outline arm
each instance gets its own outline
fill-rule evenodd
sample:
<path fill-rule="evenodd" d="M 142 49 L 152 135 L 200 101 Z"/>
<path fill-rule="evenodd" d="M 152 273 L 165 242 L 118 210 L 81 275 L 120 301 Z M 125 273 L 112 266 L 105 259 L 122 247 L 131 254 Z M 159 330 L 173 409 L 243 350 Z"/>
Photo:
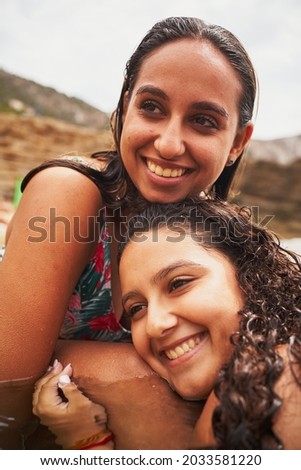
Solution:
<path fill-rule="evenodd" d="M 194 426 L 202 406 L 199 402 L 186 402 L 173 392 L 165 381 L 155 374 L 137 354 L 134 349 L 132 344 L 121 344 L 80 341 L 64 341 L 59 342 L 56 352 L 56 357 L 65 364 L 71 362 L 73 370 L 73 380 L 84 394 L 95 403 L 101 404 L 105 407 L 108 419 L 107 427 L 115 434 L 115 449 L 186 449 L 191 448 L 191 439 Z M 45 424 L 49 424 L 49 415 L 59 413 L 53 406 L 39 407 L 39 415 Z M 30 448 L 37 449 L 40 432 L 31 438 Z M 85 436 L 92 435 L 95 429 L 85 427 Z M 45 399 L 50 396 L 45 388 Z"/>
<path fill-rule="evenodd" d="M 83 269 L 96 246 L 95 227 L 88 223 L 98 212 L 101 202 L 99 190 L 88 178 L 73 170 L 66 168 L 48 168 L 35 175 L 26 188 L 10 227 L 6 250 L 3 260 L 0 264 L 1 294 L 0 316 L 6 320 L 1 322 L 0 365 L 0 380 L 10 380 L 26 378 L 33 382 L 48 366 L 72 291 Z M 83 244 L 75 237 L 73 228 L 76 219 L 79 224 L 78 232 L 87 239 Z M 65 222 L 55 221 L 55 217 L 64 217 Z M 50 214 L 52 209 L 52 225 Z M 52 240 L 48 240 L 51 232 Z"/>

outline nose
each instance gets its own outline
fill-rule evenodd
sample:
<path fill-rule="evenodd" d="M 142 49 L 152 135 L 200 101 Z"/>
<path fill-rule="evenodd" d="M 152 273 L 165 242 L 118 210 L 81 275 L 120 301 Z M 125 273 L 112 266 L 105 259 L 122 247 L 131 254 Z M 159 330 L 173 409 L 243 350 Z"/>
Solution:
<path fill-rule="evenodd" d="M 173 313 L 167 306 L 163 306 L 162 303 L 158 304 L 152 303 L 151 305 L 149 302 L 148 307 L 146 329 L 147 335 L 152 338 L 160 338 L 170 333 L 177 324 L 178 323 L 178 319 L 177 315 Z"/>
<path fill-rule="evenodd" d="M 185 151 L 185 145 L 183 139 L 182 131 L 180 122 L 175 119 L 165 122 L 160 130 L 159 135 L 157 136 L 154 144 L 155 148 L 161 157 L 165 159 L 171 159 L 182 155 Z"/>

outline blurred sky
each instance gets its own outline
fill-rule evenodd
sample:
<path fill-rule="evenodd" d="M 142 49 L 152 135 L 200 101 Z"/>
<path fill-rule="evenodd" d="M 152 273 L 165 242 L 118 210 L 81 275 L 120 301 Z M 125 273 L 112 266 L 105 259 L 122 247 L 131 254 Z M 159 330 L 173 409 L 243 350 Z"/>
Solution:
<path fill-rule="evenodd" d="M 157 21 L 168 16 L 197 16 L 230 29 L 241 40 L 248 51 L 255 66 L 260 84 L 259 108 L 253 137 L 259 139 L 270 139 L 301 134 L 301 0 L 89 0 L 0 0 L 0 67 L 7 71 L 52 87 L 68 95 L 77 97 L 106 112 L 111 112 L 117 103 L 126 62 L 148 29 Z"/>

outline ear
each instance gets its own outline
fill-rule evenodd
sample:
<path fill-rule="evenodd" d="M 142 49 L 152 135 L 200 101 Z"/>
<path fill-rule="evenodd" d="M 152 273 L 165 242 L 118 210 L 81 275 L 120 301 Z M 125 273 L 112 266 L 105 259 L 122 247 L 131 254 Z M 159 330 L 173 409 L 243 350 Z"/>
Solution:
<path fill-rule="evenodd" d="M 129 98 L 129 93 L 127 90 L 124 94 L 123 99 L 123 107 L 122 118 L 122 122 L 124 122 L 124 119 L 126 115 L 128 108 L 129 101 L 130 97 Z"/>
<path fill-rule="evenodd" d="M 251 122 L 246 127 L 239 129 L 235 137 L 232 148 L 231 149 L 228 157 L 235 161 L 242 153 L 249 141 L 251 137 L 253 132 L 254 126 Z"/>

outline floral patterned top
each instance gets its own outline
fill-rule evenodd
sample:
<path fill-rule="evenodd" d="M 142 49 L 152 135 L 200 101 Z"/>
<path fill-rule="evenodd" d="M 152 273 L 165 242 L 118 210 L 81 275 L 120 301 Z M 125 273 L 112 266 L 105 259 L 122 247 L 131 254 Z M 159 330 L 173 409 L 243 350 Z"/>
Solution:
<path fill-rule="evenodd" d="M 107 228 L 104 222 L 96 251 L 92 259 L 83 272 L 72 295 L 60 334 L 60 338 L 67 339 L 87 339 L 104 341 L 108 342 L 131 341 L 131 332 L 123 328 L 116 318 L 113 309 L 111 291 L 111 274 L 109 236 Z"/>
<path fill-rule="evenodd" d="M 109 233 L 104 221 L 96 251 L 93 257 L 84 270 L 77 284 L 71 297 L 60 334 L 60 338 L 65 339 L 74 339 L 97 340 L 107 342 L 131 342 L 131 332 L 121 326 L 116 317 L 113 310 L 111 291 L 111 274 Z M 5 246 L 0 251 L 0 262 L 5 254 Z"/>

